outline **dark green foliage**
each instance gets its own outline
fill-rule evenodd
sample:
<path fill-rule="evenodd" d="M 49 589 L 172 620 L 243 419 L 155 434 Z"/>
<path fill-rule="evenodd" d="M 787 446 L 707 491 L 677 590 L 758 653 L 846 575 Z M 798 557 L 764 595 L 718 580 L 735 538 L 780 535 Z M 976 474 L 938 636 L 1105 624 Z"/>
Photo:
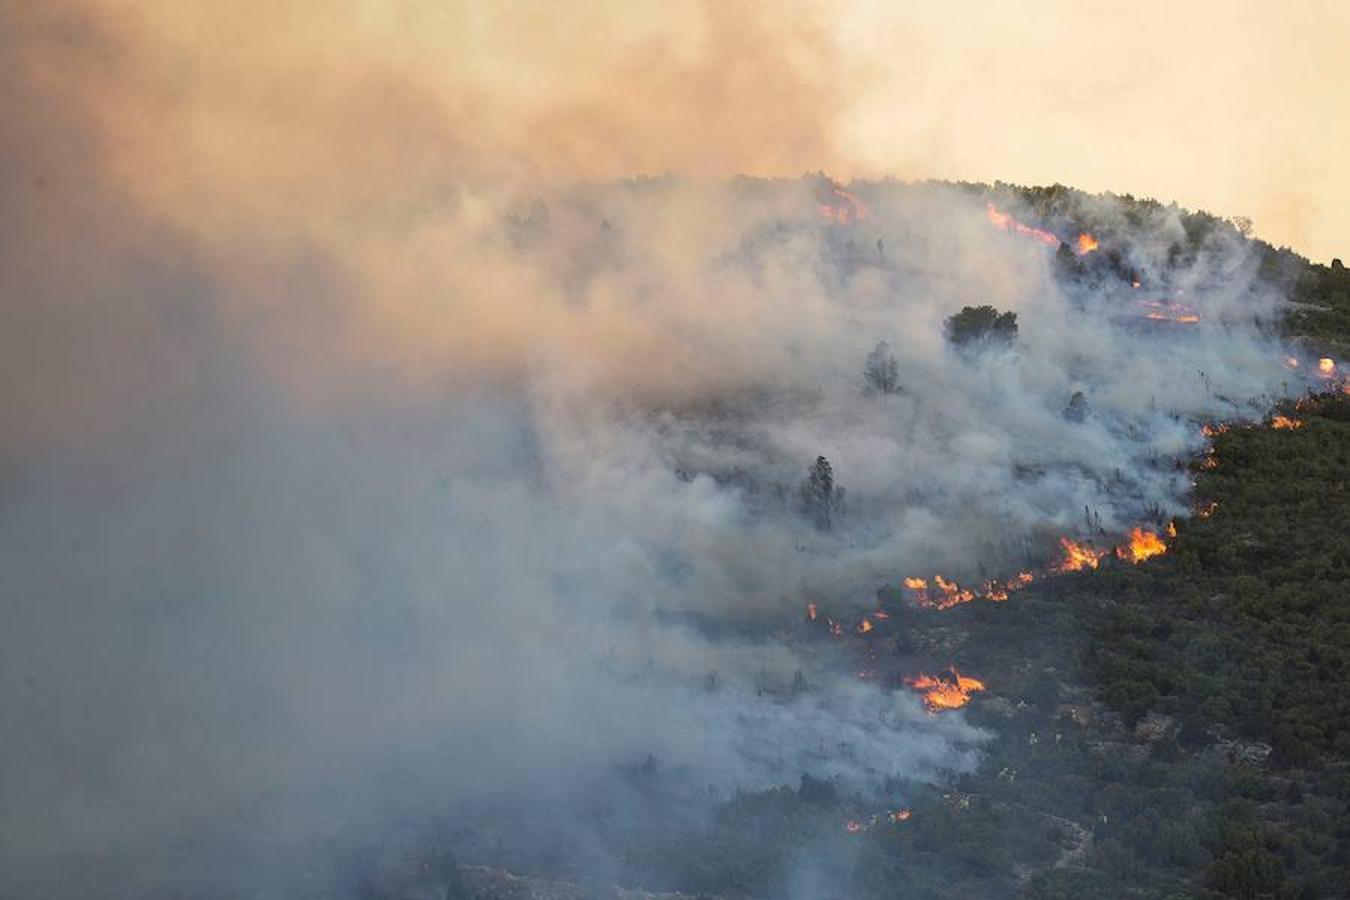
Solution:
<path fill-rule="evenodd" d="M 844 489 L 835 484 L 831 465 L 824 456 L 819 456 L 799 488 L 799 494 L 804 511 L 818 529 L 827 531 L 831 529 L 844 499 Z"/>
<path fill-rule="evenodd" d="M 977 307 L 963 307 L 960 312 L 948 318 L 945 323 L 945 331 L 948 341 L 959 347 L 1009 345 L 1017 338 L 1017 315 L 1011 312 L 1000 312 L 991 306 L 984 305 Z"/>

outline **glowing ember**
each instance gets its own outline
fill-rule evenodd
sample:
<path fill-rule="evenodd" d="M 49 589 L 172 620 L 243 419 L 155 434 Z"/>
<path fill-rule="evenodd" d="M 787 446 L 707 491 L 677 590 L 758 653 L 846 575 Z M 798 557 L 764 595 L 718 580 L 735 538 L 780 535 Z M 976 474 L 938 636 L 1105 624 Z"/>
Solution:
<path fill-rule="evenodd" d="M 1271 427 L 1276 430 L 1296 430 L 1304 426 L 1305 423 L 1301 420 L 1295 419 L 1281 415 L 1276 415 L 1272 418 Z"/>
<path fill-rule="evenodd" d="M 1116 553 L 1119 558 L 1136 564 L 1152 557 L 1164 554 L 1167 549 L 1165 542 L 1155 533 L 1139 528 L 1134 528 L 1131 533 L 1129 544 L 1124 544 L 1117 548 Z"/>
<path fill-rule="evenodd" d="M 1330 358 L 1320 358 L 1318 362 L 1318 371 L 1320 375 L 1330 377 L 1335 374 L 1336 366 L 1335 362 Z"/>
<path fill-rule="evenodd" d="M 874 626 L 866 617 L 857 625 L 857 632 L 860 634 L 866 634 L 872 631 Z"/>
<path fill-rule="evenodd" d="M 1106 555 L 1107 551 L 1099 551 L 1086 544 L 1080 544 L 1066 537 L 1061 537 L 1060 541 L 1063 557 L 1060 563 L 1055 567 L 1054 571 L 1065 573 L 1097 568 L 1101 559 Z"/>
<path fill-rule="evenodd" d="M 906 685 L 921 694 L 923 705 L 931 713 L 960 708 L 966 705 L 969 701 L 971 694 L 986 690 L 985 685 L 981 680 L 961 675 L 954 667 L 937 675 L 919 674 L 905 679 Z"/>
<path fill-rule="evenodd" d="M 1178 533 L 1175 521 L 1169 521 L 1166 527 L 1166 534 L 1171 538 L 1176 538 Z"/>
<path fill-rule="evenodd" d="M 806 613 L 808 621 L 816 621 L 818 614 L 818 609 L 816 603 L 808 603 L 806 609 Z"/>
<path fill-rule="evenodd" d="M 1026 236 L 1052 247 L 1057 247 L 1060 242 L 1059 238 L 1050 232 L 1028 226 L 1018 221 L 1010 215 L 999 211 L 993 203 L 987 203 L 986 215 L 990 223 L 1001 230 Z"/>
<path fill-rule="evenodd" d="M 1211 425 L 1207 424 L 1202 426 L 1201 431 L 1202 435 L 1208 438 L 1212 438 L 1224 433 L 1229 430 L 1228 424 L 1220 423 L 1221 424 Z"/>
<path fill-rule="evenodd" d="M 1218 506 L 1218 501 L 1212 501 L 1196 508 L 1196 516 L 1201 519 L 1208 519 L 1216 510 Z"/>
<path fill-rule="evenodd" d="M 890 820 L 897 823 L 909 820 L 912 816 L 912 811 L 907 808 L 893 811 L 889 813 Z"/>
<path fill-rule="evenodd" d="M 1131 284 L 1133 289 L 1139 289 L 1141 286 L 1141 282 L 1137 280 L 1133 280 Z"/>
<path fill-rule="evenodd" d="M 865 830 L 867 826 L 862 822 L 854 819 L 850 819 L 845 822 L 845 830 L 849 833 L 859 833 Z"/>
<path fill-rule="evenodd" d="M 1200 316 L 1184 305 L 1152 300 L 1143 300 L 1138 302 L 1140 306 L 1146 310 L 1144 318 L 1155 321 L 1167 321 L 1186 324 L 1193 324 L 1200 321 Z"/>
<path fill-rule="evenodd" d="M 1097 239 L 1089 233 L 1084 232 L 1079 234 L 1076 243 L 1076 252 L 1080 257 L 1098 249 L 1099 243 Z"/>

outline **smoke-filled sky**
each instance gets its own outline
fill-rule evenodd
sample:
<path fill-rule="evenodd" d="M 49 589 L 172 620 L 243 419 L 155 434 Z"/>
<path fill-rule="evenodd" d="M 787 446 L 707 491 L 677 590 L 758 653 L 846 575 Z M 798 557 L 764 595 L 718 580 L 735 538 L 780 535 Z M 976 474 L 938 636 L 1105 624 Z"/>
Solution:
<path fill-rule="evenodd" d="M 1324 262 L 1350 245 L 1349 121 L 1345 115 L 1350 8 L 1339 2 L 1039 3 L 1030 8 L 1000 3 L 576 3 L 352 2 L 341 7 L 301 0 L 220 4 L 62 0 L 38 5 L 10 3 L 6 41 L 25 44 L 24 71 L 10 71 L 94 103 L 105 134 L 104 157 L 148 196 L 206 223 L 205 202 L 238 214 L 268 203 L 303 203 L 316 217 L 389 184 L 393 173 L 451 180 L 467 171 L 605 177 L 650 173 L 795 175 L 824 169 L 834 175 L 1050 183 L 1152 196 L 1255 221 L 1258 235 Z"/>
<path fill-rule="evenodd" d="M 0 551 L 5 627 L 0 633 L 0 892 L 73 896 L 93 881 L 132 897 L 222 878 L 284 882 L 299 875 L 268 855 L 405 816 L 436 814 L 474 794 L 542 789 L 657 754 L 701 789 L 789 784 L 805 771 L 851 784 L 931 779 L 972 764 L 982 736 L 959 719 L 926 716 L 912 697 L 863 685 L 800 646 L 767 639 L 814 601 L 856 611 L 917 566 L 979 579 L 1036 560 L 1090 508 L 1112 533 L 1185 506 L 1186 479 L 1173 462 L 1197 447 L 1200 419 L 1258 414 L 1292 379 L 1268 327 L 1282 299 L 1253 282 L 1255 259 L 1234 230 L 1215 230 L 1182 265 L 1167 262 L 1183 233 L 1177 211 L 1158 207 L 1141 227 L 1104 199 L 1091 205 L 1107 249 L 1143 281 L 1065 287 L 1052 275 L 1053 250 L 991 226 L 981 197 L 943 185 L 860 184 L 867 221 L 836 228 L 816 208 L 838 200 L 824 180 L 730 180 L 731 175 L 838 174 L 1056 181 L 1166 196 L 1257 219 L 1257 232 L 1325 257 L 1346 237 L 1331 160 L 1346 146 L 1328 62 L 1344 13 L 1169 12 L 1146 27 L 1113 21 L 1120 11 L 921 11 L 772 4 L 509 4 L 248 2 L 0 3 Z M 1017 312 L 1022 331 L 1012 349 L 963 356 L 943 340 L 944 317 L 980 302 Z M 822 534 L 796 509 L 797 485 L 818 453 L 832 459 L 849 499 L 836 531 Z M 862 360 L 883 339 L 896 357 L 897 393 L 864 391 Z M 1077 421 L 1063 414 L 1075 392 L 1087 403 Z M 812 691 L 788 696 L 799 670 Z M 619 181 L 664 171 L 692 177 Z"/>

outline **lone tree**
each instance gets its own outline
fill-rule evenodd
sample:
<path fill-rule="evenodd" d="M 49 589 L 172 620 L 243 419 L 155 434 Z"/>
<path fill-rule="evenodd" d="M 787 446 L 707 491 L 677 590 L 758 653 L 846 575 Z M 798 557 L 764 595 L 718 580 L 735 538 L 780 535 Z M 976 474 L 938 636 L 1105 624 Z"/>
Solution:
<path fill-rule="evenodd" d="M 1082 277 L 1085 272 L 1085 266 L 1073 249 L 1066 242 L 1060 242 L 1054 258 L 1053 271 L 1060 280 L 1071 282 Z"/>
<path fill-rule="evenodd" d="M 894 394 L 899 392 L 898 363 L 885 340 L 879 342 L 866 358 L 864 368 L 864 376 L 868 392 L 875 392 L 883 394 Z"/>
<path fill-rule="evenodd" d="M 831 465 L 824 456 L 819 456 L 809 471 L 808 477 L 801 483 L 799 491 L 803 508 L 818 530 L 830 530 L 835 516 L 841 507 L 845 493 L 843 488 L 835 485 Z"/>
<path fill-rule="evenodd" d="M 946 338 L 957 347 L 975 347 L 993 345 L 1009 346 L 1016 338 L 1018 329 L 1015 312 L 1000 312 L 991 306 L 984 305 L 977 307 L 966 307 L 945 321 Z"/>

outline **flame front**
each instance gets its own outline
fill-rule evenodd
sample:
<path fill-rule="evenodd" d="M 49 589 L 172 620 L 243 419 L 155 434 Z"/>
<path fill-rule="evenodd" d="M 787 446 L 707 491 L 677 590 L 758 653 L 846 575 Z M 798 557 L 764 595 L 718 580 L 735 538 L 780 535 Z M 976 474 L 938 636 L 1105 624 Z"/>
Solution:
<path fill-rule="evenodd" d="M 923 673 L 905 678 L 906 685 L 920 694 L 925 708 L 931 713 L 960 708 L 968 704 L 971 694 L 986 690 L 985 684 L 978 679 L 962 675 L 954 667 L 936 676 Z"/>
<path fill-rule="evenodd" d="M 991 201 L 987 204 L 986 215 L 990 223 L 1001 230 L 1026 236 L 1052 247 L 1058 247 L 1060 239 L 1052 233 L 1025 225 L 1006 213 L 1000 212 Z"/>
<path fill-rule="evenodd" d="M 1276 415 L 1272 418 L 1271 427 L 1276 430 L 1296 430 L 1304 426 L 1305 423 L 1301 420 L 1292 418 L 1282 415 Z"/>
<path fill-rule="evenodd" d="M 1200 322 L 1200 316 L 1191 309 L 1184 305 L 1154 300 L 1140 300 L 1138 304 L 1146 310 L 1144 318 L 1154 321 L 1166 321 L 1185 324 L 1193 324 Z"/>

